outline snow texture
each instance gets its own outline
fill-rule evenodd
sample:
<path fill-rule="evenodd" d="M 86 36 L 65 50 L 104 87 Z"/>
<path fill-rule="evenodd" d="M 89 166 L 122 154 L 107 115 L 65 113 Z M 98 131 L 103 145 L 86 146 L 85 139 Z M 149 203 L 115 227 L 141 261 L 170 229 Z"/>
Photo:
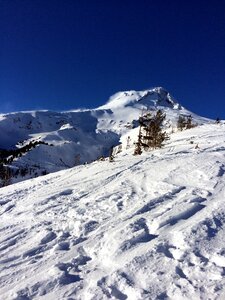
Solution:
<path fill-rule="evenodd" d="M 27 300 L 34 299 L 62 300 L 139 299 L 173 299 L 177 300 L 192 299 L 225 299 L 225 208 L 224 204 L 225 194 L 225 125 L 209 123 L 195 128 L 171 134 L 170 139 L 162 149 L 146 152 L 139 156 L 132 155 L 134 149 L 133 142 L 136 136 L 137 127 L 121 135 L 122 150 L 111 163 L 107 160 L 78 166 L 41 177 L 20 182 L 0 189 L 0 291 L 1 299 Z M 89 129 L 67 122 L 70 115 L 72 120 L 73 113 L 65 113 L 66 124 L 60 126 L 60 130 L 48 123 L 52 112 L 36 112 L 33 121 L 37 122 L 37 115 L 41 118 L 47 117 L 46 127 L 41 129 L 48 138 L 51 132 L 58 144 L 72 128 L 82 128 L 83 132 Z M 103 123 L 108 121 L 111 113 L 103 109 L 85 112 L 85 117 L 94 118 L 98 115 L 97 127 L 104 128 Z M 106 105 L 110 111 L 112 104 L 116 111 L 119 107 L 117 102 L 118 95 Z M 83 113 L 76 113 L 76 124 L 81 124 Z M 21 113 L 12 117 L 31 118 L 31 114 Z M 2 122 L 8 122 L 12 115 L 2 117 Z M 178 108 L 167 108 L 172 111 L 180 109 L 177 104 L 167 103 Z M 128 133 L 132 142 L 128 148 L 126 140 Z M 38 126 L 44 126 L 34 123 L 32 135 Z M 23 139 L 27 130 L 31 134 L 28 129 L 22 129 Z M 135 109 L 133 105 L 127 109 Z"/>

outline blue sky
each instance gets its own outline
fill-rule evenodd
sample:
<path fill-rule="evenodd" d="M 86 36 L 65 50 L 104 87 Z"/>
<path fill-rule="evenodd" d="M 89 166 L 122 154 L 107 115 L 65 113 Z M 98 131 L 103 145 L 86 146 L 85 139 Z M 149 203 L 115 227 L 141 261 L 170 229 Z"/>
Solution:
<path fill-rule="evenodd" d="M 96 107 L 105 103 L 112 94 L 118 91 L 135 89 L 141 90 L 156 86 L 163 86 L 186 108 L 201 115 L 213 118 L 219 117 L 225 119 L 225 0 L 204 1 L 150 0 L 129 1 L 65 0 L 0 0 L 0 112 L 37 109 L 64 110 L 82 107 Z"/>

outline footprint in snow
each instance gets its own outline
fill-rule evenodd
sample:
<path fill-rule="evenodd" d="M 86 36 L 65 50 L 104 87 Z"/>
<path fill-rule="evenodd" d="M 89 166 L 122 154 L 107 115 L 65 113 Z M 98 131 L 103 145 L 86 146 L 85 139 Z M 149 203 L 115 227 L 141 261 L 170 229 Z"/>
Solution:
<path fill-rule="evenodd" d="M 95 230 L 98 226 L 99 223 L 97 221 L 93 220 L 92 220 L 88 222 L 84 225 L 84 235 L 86 235 L 91 232 Z"/>
<path fill-rule="evenodd" d="M 70 249 L 70 243 L 65 241 L 64 242 L 60 242 L 55 246 L 55 250 L 61 250 L 64 251 L 62 250 L 66 251 Z"/>
<path fill-rule="evenodd" d="M 12 210 L 15 206 L 15 204 L 10 204 L 12 205 L 7 206 L 1 215 Z"/>
<path fill-rule="evenodd" d="M 70 195 L 74 192 L 73 191 L 72 189 L 67 189 L 63 191 L 58 194 L 60 196 L 65 196 Z"/>
<path fill-rule="evenodd" d="M 6 200 L 2 199 L 4 200 L 0 200 L 0 206 L 2 206 L 8 203 L 9 202 L 11 202 L 11 200 Z"/>
<path fill-rule="evenodd" d="M 52 232 L 47 233 L 47 235 L 43 238 L 41 240 L 40 244 L 46 244 L 50 242 L 56 238 L 57 237 L 55 233 L 51 231 Z"/>
<path fill-rule="evenodd" d="M 72 194 L 73 192 L 73 190 L 71 189 L 67 189 L 57 194 L 51 196 L 43 200 L 36 205 L 38 206 L 42 206 L 46 205 L 51 201 L 53 201 L 57 199 L 58 197 L 63 196 L 67 196 Z"/>
<path fill-rule="evenodd" d="M 36 255 L 37 254 L 38 254 L 44 250 L 44 247 L 42 246 L 37 246 L 35 247 L 34 247 L 24 252 L 22 256 L 24 258 L 28 257 L 32 257 Z"/>
<path fill-rule="evenodd" d="M 119 210 L 120 212 L 123 208 L 123 201 L 121 201 L 117 203 L 118 212 Z"/>
<path fill-rule="evenodd" d="M 175 259 L 174 255 L 173 254 L 174 251 L 172 251 L 176 248 L 173 246 L 171 246 L 167 244 L 159 244 L 158 246 L 157 244 L 156 251 L 156 252 L 164 254 L 167 258 L 174 259 Z"/>
<path fill-rule="evenodd" d="M 199 212 L 204 208 L 205 208 L 205 205 L 203 205 L 197 202 L 194 202 L 192 206 L 188 208 L 184 211 L 174 216 L 170 217 L 166 220 L 161 223 L 159 227 L 160 228 L 164 227 L 165 226 L 173 226 L 178 223 L 178 222 L 182 220 L 186 220 L 190 218 L 195 215 L 195 214 Z"/>
<path fill-rule="evenodd" d="M 59 283 L 62 285 L 66 285 L 72 283 L 78 282 L 82 280 L 82 279 L 79 274 L 82 270 L 81 271 L 82 267 L 86 265 L 89 260 L 90 262 L 91 258 L 89 257 L 84 255 L 80 255 L 79 257 L 72 259 L 72 261 L 67 263 L 58 263 L 56 266 L 61 273 L 61 274 L 59 277 Z"/>
<path fill-rule="evenodd" d="M 120 247 L 120 251 L 126 251 L 140 244 L 149 242 L 154 239 L 158 237 L 158 235 L 152 234 L 149 232 L 149 228 L 147 224 L 146 225 L 146 220 L 145 218 L 140 218 L 130 225 L 127 234 L 128 237 L 130 235 L 131 237 L 124 241 Z M 128 232 L 131 230 L 131 233 Z"/>

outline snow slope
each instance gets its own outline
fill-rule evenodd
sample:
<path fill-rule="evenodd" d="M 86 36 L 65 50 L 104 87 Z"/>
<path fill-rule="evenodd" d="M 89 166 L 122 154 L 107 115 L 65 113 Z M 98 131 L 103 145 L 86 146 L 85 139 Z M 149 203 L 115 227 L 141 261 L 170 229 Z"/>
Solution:
<path fill-rule="evenodd" d="M 0 291 L 1 299 L 25 300 L 30 299 L 66 300 L 135 299 L 225 299 L 225 246 L 224 242 L 225 228 L 225 208 L 224 204 L 225 192 L 224 180 L 225 170 L 225 125 L 206 124 L 186 131 L 174 133 L 163 149 L 147 152 L 140 156 L 133 156 L 133 146 L 121 152 L 111 164 L 107 161 L 95 162 L 22 182 L 0 189 Z"/>
<path fill-rule="evenodd" d="M 48 144 L 39 144 L 36 148 L 13 161 L 14 168 L 27 168 L 28 174 L 24 177 L 13 178 L 12 182 L 18 181 L 39 175 L 46 171 L 48 173 L 64 169 L 95 160 L 101 156 L 109 156 L 110 148 L 119 144 L 122 137 L 132 135 L 132 129 L 138 126 L 137 121 L 142 111 L 162 109 L 167 113 L 167 128 L 175 125 L 180 114 L 188 115 L 192 114 L 195 123 L 202 124 L 210 121 L 190 112 L 177 103 L 171 95 L 164 88 L 154 88 L 149 90 L 120 92 L 111 97 L 108 103 L 103 106 L 96 109 L 79 111 L 62 112 L 40 111 L 9 113 L 11 114 L 0 115 L 0 148 L 7 149 L 20 148 L 28 144 L 32 141 L 42 141 Z"/>

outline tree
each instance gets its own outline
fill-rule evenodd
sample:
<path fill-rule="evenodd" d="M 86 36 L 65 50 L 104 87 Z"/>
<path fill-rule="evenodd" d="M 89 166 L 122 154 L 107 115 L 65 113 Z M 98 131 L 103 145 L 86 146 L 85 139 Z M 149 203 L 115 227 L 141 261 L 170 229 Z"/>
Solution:
<path fill-rule="evenodd" d="M 142 144 L 142 134 L 141 130 L 142 130 L 141 124 L 140 123 L 139 129 L 138 140 L 135 144 L 134 156 L 135 155 L 141 155 L 142 153 L 142 148 L 141 150 Z"/>
<path fill-rule="evenodd" d="M 167 115 L 161 111 L 163 110 L 158 110 L 155 115 L 152 116 L 148 113 L 145 119 L 145 125 L 143 128 L 145 134 L 143 134 L 143 144 L 145 148 L 150 148 L 154 149 L 163 147 L 163 143 L 167 138 L 168 140 L 168 136 L 166 132 L 162 130 L 164 119 L 165 121 L 166 116 Z"/>
<path fill-rule="evenodd" d="M 150 148 L 154 149 L 162 147 L 165 140 L 169 138 L 166 132 L 162 130 L 163 126 L 163 123 L 166 117 L 166 114 L 161 111 L 163 110 L 158 110 L 155 115 L 152 116 L 150 113 L 145 114 L 145 115 L 140 117 L 139 120 L 140 128 L 139 130 L 138 141 L 136 144 L 136 149 L 135 147 L 134 155 L 141 154 L 142 152 L 142 147 L 146 150 Z"/>
<path fill-rule="evenodd" d="M 4 186 L 5 186 L 9 185 L 12 177 L 12 174 L 10 168 L 1 163 L 0 164 L 0 179 L 2 188 Z"/>
<path fill-rule="evenodd" d="M 178 130 L 182 131 L 182 130 L 186 128 L 186 120 L 184 116 L 179 115 L 179 117 L 177 121 L 177 126 Z"/>
<path fill-rule="evenodd" d="M 193 124 L 193 119 L 191 115 L 187 116 L 184 116 L 180 115 L 177 122 L 177 126 L 178 130 L 182 131 L 184 129 L 189 129 L 194 127 L 197 126 Z"/>
<path fill-rule="evenodd" d="M 220 118 L 218 116 L 216 119 L 216 124 L 220 124 Z"/>
<path fill-rule="evenodd" d="M 115 158 L 113 153 L 114 147 L 111 147 L 109 151 L 109 162 L 114 162 L 114 158 Z"/>
<path fill-rule="evenodd" d="M 80 164 L 81 155 L 79 153 L 75 155 L 74 160 L 74 165 L 76 166 Z"/>
<path fill-rule="evenodd" d="M 192 121 L 192 117 L 190 114 L 187 118 L 186 125 L 186 129 L 189 129 L 194 127 L 195 126 Z"/>

